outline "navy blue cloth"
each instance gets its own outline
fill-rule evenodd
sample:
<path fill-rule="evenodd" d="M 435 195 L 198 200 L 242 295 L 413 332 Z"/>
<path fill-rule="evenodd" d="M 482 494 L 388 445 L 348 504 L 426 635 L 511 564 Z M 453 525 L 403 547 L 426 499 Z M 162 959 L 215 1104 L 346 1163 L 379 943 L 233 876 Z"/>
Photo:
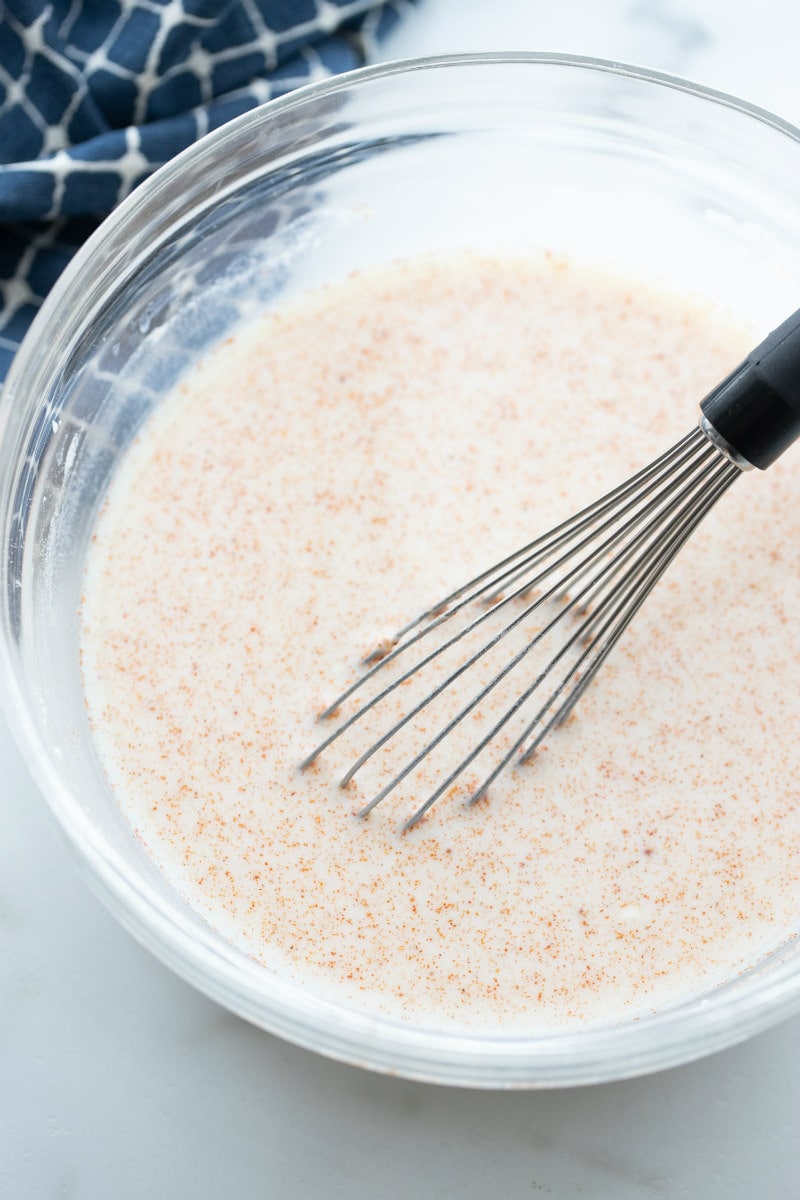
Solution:
<path fill-rule="evenodd" d="M 302 83 L 363 65 L 372 44 L 392 26 L 406 0 L 83 0 L 5 0 L 0 5 L 0 382 L 4 378 L 17 347 L 47 292 L 79 246 L 112 208 L 152 171 L 204 134 L 243 112 Z"/>

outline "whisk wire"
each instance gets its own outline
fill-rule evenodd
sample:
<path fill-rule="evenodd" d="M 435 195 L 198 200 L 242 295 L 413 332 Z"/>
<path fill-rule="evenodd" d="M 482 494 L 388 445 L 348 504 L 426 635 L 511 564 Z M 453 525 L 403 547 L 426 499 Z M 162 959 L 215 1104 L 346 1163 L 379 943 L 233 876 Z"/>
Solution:
<path fill-rule="evenodd" d="M 710 446 L 699 430 L 694 430 L 647 468 L 571 518 L 482 574 L 428 611 L 439 615 L 403 642 L 403 630 L 395 636 L 396 647 L 373 665 L 320 714 L 320 719 L 327 719 L 381 670 L 457 614 L 483 597 L 485 591 L 503 583 L 505 576 L 497 572 L 507 563 L 516 562 L 514 579 L 519 578 L 553 549 L 566 543 L 612 508 L 612 497 L 623 498 L 631 494 L 637 479 L 646 484 L 636 497 L 550 565 L 542 575 L 529 580 L 520 588 L 506 596 L 452 637 L 446 640 L 367 702 L 317 746 L 301 765 L 304 769 L 353 725 L 411 677 L 462 638 L 487 620 L 501 607 L 509 604 L 535 587 L 547 576 L 596 539 L 597 535 L 617 523 L 663 481 L 662 465 L 673 455 L 673 465 L 683 463 Z M 450 600 L 463 595 L 466 590 L 470 593 L 454 606 L 446 608 Z M 520 556 L 532 547 L 538 547 L 536 553 L 519 562 Z M 472 585 L 489 578 L 492 582 L 475 591 Z M 342 780 L 345 785 L 359 767 L 355 766 Z M 409 630 L 421 625 L 422 617 L 405 628 Z M 624 536 L 624 529 L 618 534 L 618 540 Z"/>
<path fill-rule="evenodd" d="M 359 811 L 365 817 L 406 779 L 532 652 L 570 616 L 584 617 L 529 684 L 402 826 L 410 829 L 491 744 L 557 669 L 563 672 L 542 705 L 477 789 L 466 802 L 474 805 L 526 744 L 520 761 L 528 762 L 549 731 L 566 720 L 584 690 L 684 541 L 740 471 L 723 456 L 701 429 L 695 429 L 644 469 L 589 506 L 462 586 L 398 633 L 392 650 L 370 666 L 322 715 L 330 715 L 387 666 L 453 618 L 478 603 L 486 609 L 443 638 L 367 700 L 323 740 L 301 765 L 307 766 L 356 723 L 451 648 L 516 601 L 537 593 L 532 601 L 460 663 L 358 756 L 340 780 L 345 787 L 364 765 L 503 640 L 549 602 L 560 602 L 561 606 L 439 730 Z"/>
<path fill-rule="evenodd" d="M 354 693 L 364 687 L 378 671 L 387 667 L 400 655 L 482 597 L 492 588 L 509 585 L 512 572 L 515 578 L 526 572 L 556 546 L 564 543 L 586 528 L 594 526 L 598 518 L 614 508 L 615 502 L 637 492 L 635 501 L 615 514 L 614 523 L 667 477 L 668 471 L 710 446 L 700 429 L 695 429 L 646 467 L 602 497 L 451 593 L 395 634 L 392 649 L 377 660 L 374 653 L 364 660 L 368 668 L 320 714 L 321 721 L 333 716 Z M 317 747 L 301 765 L 306 767 L 353 723 L 348 722 Z M 440 645 L 433 657 L 447 649 L 451 643 Z M 605 527 L 601 525 L 585 543 L 589 543 Z M 381 693 L 368 707 L 373 707 L 384 697 Z M 506 604 L 513 601 L 519 593 L 505 597 Z M 535 584 L 532 580 L 522 591 L 528 590 Z M 396 681 L 393 688 L 405 681 L 405 677 Z M 416 669 L 427 664 L 427 658 Z M 552 564 L 549 574 L 557 564 Z"/>
<path fill-rule="evenodd" d="M 631 479 L 527 546 L 539 548 L 520 563 L 524 550 L 503 560 L 429 611 L 440 614 L 404 642 L 399 632 L 395 649 L 366 671 L 321 714 L 322 719 L 332 714 L 383 669 L 454 616 L 483 598 L 484 591 L 496 587 L 505 577 L 497 571 L 513 561 L 516 580 L 555 550 L 568 547 L 544 569 L 512 592 L 504 596 L 454 634 L 446 638 L 369 699 L 325 738 L 300 765 L 305 768 L 382 701 L 457 643 L 516 600 L 529 593 L 588 546 L 593 548 L 586 558 L 522 612 L 391 729 L 363 753 L 340 780 L 345 787 L 364 763 L 405 725 L 513 629 L 530 617 L 534 610 L 575 583 L 603 555 L 622 542 L 663 499 L 673 496 L 676 482 L 683 483 L 704 463 L 703 455 L 720 456 L 697 428 Z M 470 593 L 447 611 L 441 612 L 451 597 L 462 596 L 466 590 Z M 597 536 L 612 528 L 613 532 L 597 546 Z M 481 579 L 492 581 L 476 591 L 472 585 Z M 570 546 L 575 537 L 591 527 L 591 531 Z M 624 501 L 614 510 L 613 498 Z M 675 466 L 684 467 L 676 476 Z M 606 518 L 593 527 L 601 516 Z"/>
<path fill-rule="evenodd" d="M 635 592 L 624 596 L 592 641 L 503 757 L 465 803 L 469 806 L 478 802 L 515 757 L 587 659 L 591 656 L 608 629 L 615 627 L 589 668 L 580 678 L 578 686 L 584 689 L 628 625 L 631 619 L 686 540 L 723 492 L 739 474 L 739 469 L 729 464 L 722 464 L 720 483 L 709 496 L 692 507 L 676 528 L 668 547 L 651 565 Z M 530 698 L 557 665 L 584 636 L 585 625 L 582 625 L 491 729 L 402 826 L 405 831 L 417 824 L 434 803 L 449 790 L 461 775 L 494 739 L 508 722 Z M 579 697 L 570 695 L 544 727 L 521 761 L 527 761 L 554 726 L 563 721 Z M 425 749 L 419 760 L 432 751 L 448 731 L 442 731 Z M 649 557 L 646 550 L 627 574 L 633 575 Z M 390 792 L 391 784 L 365 810 L 370 810 Z M 605 601 L 606 606 L 613 598 L 613 593 Z"/>
<path fill-rule="evenodd" d="M 445 737 L 449 735 L 570 612 L 591 604 L 594 593 L 620 573 L 635 552 L 653 536 L 652 524 L 638 531 L 619 555 L 606 561 L 584 587 L 520 650 L 504 666 L 449 722 L 361 811 L 359 815 L 366 815 L 417 767 Z M 547 601 L 561 594 L 578 580 L 639 523 L 653 512 L 649 506 L 624 528 L 609 537 L 584 558 L 565 576 L 561 578 L 457 668 L 392 726 L 357 759 L 341 780 L 345 787 L 365 763 L 440 695 L 469 670 L 510 632 L 526 620 Z M 608 598 L 582 625 L 575 637 L 579 640 L 585 638 L 589 626 L 601 616 L 609 602 Z M 670 489 L 671 502 L 658 511 L 659 519 L 678 507 L 681 496 Z M 547 671 L 538 677 L 530 690 L 534 691 L 560 659 L 560 654 L 550 661 Z M 538 577 L 514 595 L 525 594 L 537 582 Z M 551 574 L 564 558 L 554 563 L 544 575 Z M 691 477 L 691 470 L 685 469 L 677 478 Z M 415 674 L 424 664 L 419 662 L 411 671 Z M 700 479 L 694 463 L 695 483 Z M 395 685 L 390 685 L 381 696 L 388 694 Z M 496 613 L 503 604 L 499 603 L 491 611 Z M 508 713 L 509 719 L 517 709 L 513 708 Z M 450 642 L 460 639 L 461 633 Z"/>
<path fill-rule="evenodd" d="M 575 549 L 594 543 L 598 534 L 620 522 L 622 518 L 631 513 L 649 496 L 653 505 L 674 487 L 676 470 L 684 465 L 687 473 L 679 475 L 679 479 L 686 477 L 702 455 L 710 448 L 708 443 L 703 445 L 704 439 L 695 436 L 700 430 L 695 430 L 658 460 L 659 469 L 646 468 L 626 484 L 620 486 L 596 503 L 596 510 L 591 514 L 592 505 L 585 511 L 590 514 L 574 528 L 568 529 L 514 568 L 513 572 L 487 585 L 494 589 L 498 583 L 503 589 L 510 586 L 537 562 L 545 559 L 553 546 L 565 543 L 587 527 L 591 532 Z M 611 517 L 597 525 L 598 518 L 611 511 Z M 490 601 L 495 597 L 493 592 L 485 600 Z M 663 484 L 668 485 L 659 493 L 658 488 Z M 619 504 L 628 497 L 632 497 L 626 504 Z M 619 536 L 624 536 L 624 527 Z"/>
<path fill-rule="evenodd" d="M 720 473 L 720 477 L 707 499 L 691 510 L 675 532 L 675 537 L 665 543 L 662 553 L 652 561 L 650 570 L 642 576 L 639 585 L 628 595 L 626 603 L 618 608 L 614 614 L 618 619 L 612 633 L 604 642 L 589 670 L 585 671 L 571 690 L 570 694 L 519 761 L 526 763 L 551 730 L 565 721 L 607 656 L 666 569 L 700 522 L 738 475 L 739 469 L 727 463 Z M 600 614 L 598 610 L 592 613 L 580 631 L 580 636 L 585 640 Z M 593 650 L 609 627 L 608 621 L 599 632 L 593 635 L 589 649 Z M 528 732 L 532 733 L 536 721 Z"/>
<path fill-rule="evenodd" d="M 698 429 L 694 429 L 671 448 L 625 481 L 518 550 L 462 585 L 417 617 L 397 633 L 396 638 L 400 640 L 413 629 L 446 610 L 445 616 L 456 613 L 457 608 L 449 608 L 453 602 L 494 576 L 494 581 L 486 586 L 493 586 L 505 578 L 504 572 L 514 564 L 521 566 L 520 559 L 531 561 L 535 554 L 544 556 L 551 545 L 563 541 L 566 537 L 594 524 L 597 518 L 613 507 L 618 500 L 637 490 L 642 483 L 661 472 L 665 464 L 674 463 L 695 452 L 707 442 Z M 470 603 L 484 593 L 485 587 L 467 598 L 465 603 Z M 429 624 L 424 632 L 434 627 Z"/>

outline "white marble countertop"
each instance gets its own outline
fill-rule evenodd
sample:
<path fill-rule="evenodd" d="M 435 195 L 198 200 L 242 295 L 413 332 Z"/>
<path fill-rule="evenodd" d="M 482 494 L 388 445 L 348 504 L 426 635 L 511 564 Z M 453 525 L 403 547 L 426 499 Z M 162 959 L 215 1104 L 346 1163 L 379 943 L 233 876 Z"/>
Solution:
<path fill-rule="evenodd" d="M 378 1076 L 324 1060 L 249 1027 L 179 981 L 123 932 L 90 893 L 47 817 L 8 734 L 0 727 L 2 830 L 0 850 L 0 1196 L 13 1200 L 132 1200 L 139 1197 L 253 1197 L 393 1200 L 540 1196 L 600 1200 L 691 1197 L 700 1200 L 796 1200 L 800 1195 L 800 1017 L 711 1059 L 652 1077 L 603 1087 L 545 1093 L 495 1094 L 430 1087 Z M 676 73 L 746 98 L 800 124 L 800 10 L 793 0 L 629 0 L 423 0 L 382 48 L 384 57 L 479 49 L 555 50 L 620 59 Z"/>

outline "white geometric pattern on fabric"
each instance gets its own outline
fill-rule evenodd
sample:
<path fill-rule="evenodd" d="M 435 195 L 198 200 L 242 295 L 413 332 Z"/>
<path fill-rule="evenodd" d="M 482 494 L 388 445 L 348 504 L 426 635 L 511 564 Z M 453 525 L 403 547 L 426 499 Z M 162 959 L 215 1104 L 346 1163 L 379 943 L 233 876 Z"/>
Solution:
<path fill-rule="evenodd" d="M 374 54 L 375 44 L 412 0 L 171 0 L 110 0 L 91 5 L 74 0 L 6 0 L 0 14 L 0 381 L 44 296 L 75 250 L 98 223 L 150 173 L 200 137 L 240 113 L 303 84 L 362 64 Z"/>

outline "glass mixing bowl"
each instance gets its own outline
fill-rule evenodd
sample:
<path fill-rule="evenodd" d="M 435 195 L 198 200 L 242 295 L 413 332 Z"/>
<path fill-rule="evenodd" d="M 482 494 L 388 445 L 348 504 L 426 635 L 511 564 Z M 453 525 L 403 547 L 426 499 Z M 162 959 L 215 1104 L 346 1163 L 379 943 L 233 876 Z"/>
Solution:
<path fill-rule="evenodd" d="M 224 941 L 170 889 L 123 820 L 98 765 L 84 711 L 78 653 L 78 613 L 85 553 L 99 504 L 117 462 L 149 411 L 194 358 L 249 313 L 370 262 L 454 246 L 494 252 L 555 249 L 693 294 L 725 307 L 760 336 L 796 307 L 800 293 L 800 132 L 764 111 L 674 78 L 606 62 L 546 54 L 510 54 L 417 60 L 369 69 L 305 88 L 231 122 L 175 159 L 134 192 L 79 253 L 46 301 L 13 365 L 2 406 L 0 513 L 3 543 L 1 674 L 7 718 L 45 798 L 96 890 L 132 933 L 182 976 L 243 1018 L 294 1042 L 351 1063 L 424 1080 L 491 1087 L 556 1086 L 631 1076 L 688 1060 L 742 1039 L 800 1008 L 800 933 L 784 948 L 729 984 L 664 1013 L 618 1025 L 530 1037 L 447 1033 L 364 1015 L 323 999 L 273 974 Z"/>

